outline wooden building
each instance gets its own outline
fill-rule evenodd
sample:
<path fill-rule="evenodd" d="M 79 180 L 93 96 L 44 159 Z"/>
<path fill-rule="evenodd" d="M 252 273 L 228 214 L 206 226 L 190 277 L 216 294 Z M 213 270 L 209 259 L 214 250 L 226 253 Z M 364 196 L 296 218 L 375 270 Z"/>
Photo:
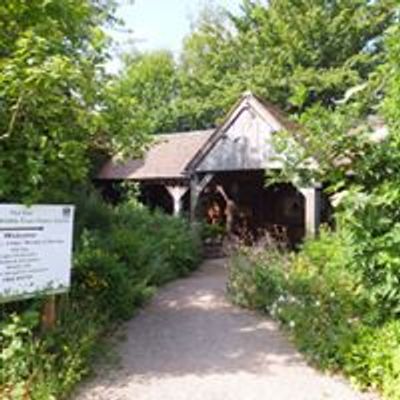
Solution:
<path fill-rule="evenodd" d="M 250 93 L 245 93 L 218 128 L 214 130 L 179 133 L 158 135 L 153 145 L 141 160 L 130 160 L 120 163 L 115 159 L 111 160 L 104 165 L 98 177 L 103 184 L 114 181 L 135 181 L 141 184 L 143 201 L 153 207 L 160 207 L 175 215 L 187 214 L 193 220 L 205 220 L 212 224 L 222 224 L 231 232 L 247 230 L 255 235 L 263 230 L 272 231 L 283 231 L 287 234 L 289 242 L 296 243 L 307 233 L 313 235 L 317 232 L 321 215 L 321 193 L 320 186 L 296 187 L 289 182 L 285 184 L 266 185 L 269 173 L 282 168 L 282 155 L 276 151 L 272 138 L 277 131 L 286 130 L 296 133 L 298 127 L 286 118 L 280 110 Z"/>

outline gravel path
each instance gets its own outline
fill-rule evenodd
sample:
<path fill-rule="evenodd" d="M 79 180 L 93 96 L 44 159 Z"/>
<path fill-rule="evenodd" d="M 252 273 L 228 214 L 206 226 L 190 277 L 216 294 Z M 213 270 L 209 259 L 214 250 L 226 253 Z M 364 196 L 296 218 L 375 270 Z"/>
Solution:
<path fill-rule="evenodd" d="M 118 344 L 119 363 L 99 369 L 97 377 L 81 388 L 76 396 L 77 400 L 311 400 L 365 400 L 373 397 L 356 393 L 348 384 L 340 379 L 323 375 L 306 365 L 302 358 L 278 329 L 275 323 L 263 317 L 230 305 L 225 298 L 226 273 L 222 261 L 210 261 L 190 277 L 173 283 L 162 289 L 150 305 L 124 327 L 126 339 Z"/>

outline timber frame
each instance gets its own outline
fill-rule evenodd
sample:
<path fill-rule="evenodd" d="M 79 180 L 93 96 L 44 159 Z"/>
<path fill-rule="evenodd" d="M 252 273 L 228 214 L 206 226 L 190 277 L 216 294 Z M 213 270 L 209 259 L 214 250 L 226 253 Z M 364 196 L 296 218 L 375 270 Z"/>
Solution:
<path fill-rule="evenodd" d="M 322 192 L 320 184 L 311 184 L 306 187 L 299 187 L 294 190 L 285 187 L 275 188 L 275 195 L 264 193 L 263 184 L 259 174 L 283 168 L 285 156 L 274 149 L 273 136 L 275 132 L 283 130 L 292 132 L 294 139 L 301 128 L 292 122 L 275 106 L 262 100 L 250 92 L 246 92 L 219 126 L 213 130 L 167 135 L 159 135 L 155 143 L 143 160 L 133 160 L 120 164 L 111 159 L 102 169 L 98 177 L 99 182 L 130 180 L 135 181 L 148 188 L 157 186 L 165 189 L 172 203 L 169 211 L 176 217 L 187 211 L 192 223 L 204 217 L 200 205 L 202 198 L 207 197 L 206 191 L 211 193 L 213 188 L 214 197 L 219 194 L 225 205 L 226 209 L 231 200 L 244 201 L 247 214 L 252 214 L 254 219 L 268 218 L 275 223 L 277 218 L 271 215 L 273 209 L 285 202 L 296 208 L 296 201 L 302 204 L 304 234 L 317 235 L 321 218 Z M 261 212 L 253 212 L 248 210 L 255 207 L 268 208 Z M 256 182 L 259 187 L 258 191 L 252 189 Z M 241 189 L 249 192 L 246 199 L 246 193 L 241 193 Z M 299 201 L 295 191 L 303 198 Z M 275 196 L 280 191 L 281 197 Z"/>

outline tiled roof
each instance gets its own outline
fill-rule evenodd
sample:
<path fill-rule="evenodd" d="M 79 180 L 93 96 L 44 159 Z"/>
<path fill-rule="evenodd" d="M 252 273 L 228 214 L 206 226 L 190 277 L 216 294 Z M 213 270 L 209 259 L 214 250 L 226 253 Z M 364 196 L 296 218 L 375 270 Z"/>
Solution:
<path fill-rule="evenodd" d="M 142 159 L 134 159 L 119 161 L 115 158 L 107 162 L 102 168 L 97 179 L 106 180 L 139 180 L 162 179 L 180 179 L 185 178 L 185 169 L 187 165 L 208 140 L 214 130 L 207 130 L 205 131 L 197 131 L 157 135 L 154 143 L 146 153 Z"/>

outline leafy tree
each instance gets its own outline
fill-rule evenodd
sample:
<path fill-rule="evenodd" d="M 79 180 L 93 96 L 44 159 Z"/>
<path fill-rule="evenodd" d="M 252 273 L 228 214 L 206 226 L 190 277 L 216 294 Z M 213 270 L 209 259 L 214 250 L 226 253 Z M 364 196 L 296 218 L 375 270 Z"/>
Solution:
<path fill-rule="evenodd" d="M 383 60 L 381 40 L 382 35 L 393 19 L 393 2 L 389 0 L 374 2 L 365 0 L 333 2 L 320 0 L 270 1 L 267 6 L 257 2 L 244 0 L 241 15 L 227 17 L 222 14 L 212 17 L 207 14 L 201 18 L 195 30 L 186 41 L 183 56 L 183 97 L 191 107 L 194 124 L 201 126 L 206 126 L 215 122 L 215 118 L 224 114 L 243 90 L 250 89 L 292 113 L 300 113 L 314 104 L 319 103 L 326 107 L 335 107 L 335 101 L 342 98 L 348 89 L 364 82 Z"/>
<path fill-rule="evenodd" d="M 386 87 L 386 96 L 383 103 L 383 110 L 387 120 L 391 127 L 393 132 L 400 133 L 400 43 L 399 39 L 400 35 L 400 29 L 397 23 L 388 31 L 387 40 L 387 47 L 388 51 L 387 56 L 387 62 L 383 70 L 383 76 L 385 77 Z"/>
<path fill-rule="evenodd" d="M 106 25 L 117 23 L 113 15 L 116 4 L 113 0 L 11 0 L 0 4 L 0 198 L 7 201 L 52 201 L 66 199 L 71 188 L 77 183 L 85 181 L 90 162 L 88 155 L 91 150 L 109 139 L 116 131 L 104 130 L 104 118 L 101 114 L 104 93 L 100 89 L 104 83 L 104 66 L 108 40 L 102 28 Z"/>
<path fill-rule="evenodd" d="M 334 100 L 342 97 L 347 89 L 365 80 L 381 61 L 382 50 L 381 41 L 382 34 L 393 19 L 393 0 L 373 2 L 362 0 L 327 1 L 323 0 L 270 1 L 266 7 L 256 2 L 244 0 L 244 17 L 234 18 L 239 35 L 243 72 L 250 85 L 261 89 L 261 94 L 287 109 L 293 106 L 301 110 L 305 107 L 318 101 L 327 106 L 334 105 Z"/>
<path fill-rule="evenodd" d="M 150 134 L 166 132 L 177 129 L 174 105 L 179 89 L 175 62 L 172 55 L 164 50 L 140 54 L 126 55 L 122 72 L 111 81 L 107 89 L 106 113 L 108 126 L 112 129 L 126 132 L 125 137 L 133 136 L 137 138 Z"/>
<path fill-rule="evenodd" d="M 387 55 L 386 62 L 380 70 L 383 89 L 383 99 L 379 110 L 386 118 L 387 133 L 383 141 L 375 145 L 373 149 L 367 154 L 363 161 L 358 163 L 360 167 L 363 180 L 359 179 L 356 194 L 347 198 L 354 213 L 352 216 L 348 210 L 345 214 L 347 218 L 346 222 L 353 228 L 359 249 L 360 266 L 364 268 L 365 276 L 371 290 L 371 294 L 379 305 L 382 315 L 400 316 L 400 258 L 398 252 L 400 241 L 400 136 L 400 126 L 399 122 L 400 114 L 400 63 L 399 27 L 397 23 L 387 32 L 386 43 Z"/>
<path fill-rule="evenodd" d="M 224 10 L 210 7 L 203 10 L 193 31 L 185 40 L 180 62 L 180 74 L 181 90 L 178 102 L 180 115 L 184 125 L 190 128 L 207 128 L 215 125 L 216 121 L 224 117 L 226 112 L 246 89 L 246 83 L 242 79 L 240 75 L 241 66 L 237 51 L 236 35 L 228 15 Z"/>
<path fill-rule="evenodd" d="M 400 107 L 399 28 L 396 19 L 394 24 L 385 31 L 383 44 L 384 48 L 381 63 L 366 79 L 362 88 L 350 89 L 347 96 L 334 110 L 318 104 L 307 109 L 300 117 L 304 127 L 301 133 L 302 151 L 296 153 L 300 156 L 286 169 L 287 176 L 295 172 L 295 165 L 300 165 L 307 157 L 314 156 L 318 162 L 318 168 L 312 175 L 313 179 L 330 183 L 333 191 L 341 191 L 340 196 L 336 196 L 338 229 L 350 233 L 351 245 L 355 255 L 354 270 L 361 274 L 370 299 L 376 311 L 373 322 L 379 324 L 400 314 L 400 258 L 398 252 L 400 244 L 400 148 L 399 111 Z M 369 122 L 379 120 L 378 124 Z"/>

